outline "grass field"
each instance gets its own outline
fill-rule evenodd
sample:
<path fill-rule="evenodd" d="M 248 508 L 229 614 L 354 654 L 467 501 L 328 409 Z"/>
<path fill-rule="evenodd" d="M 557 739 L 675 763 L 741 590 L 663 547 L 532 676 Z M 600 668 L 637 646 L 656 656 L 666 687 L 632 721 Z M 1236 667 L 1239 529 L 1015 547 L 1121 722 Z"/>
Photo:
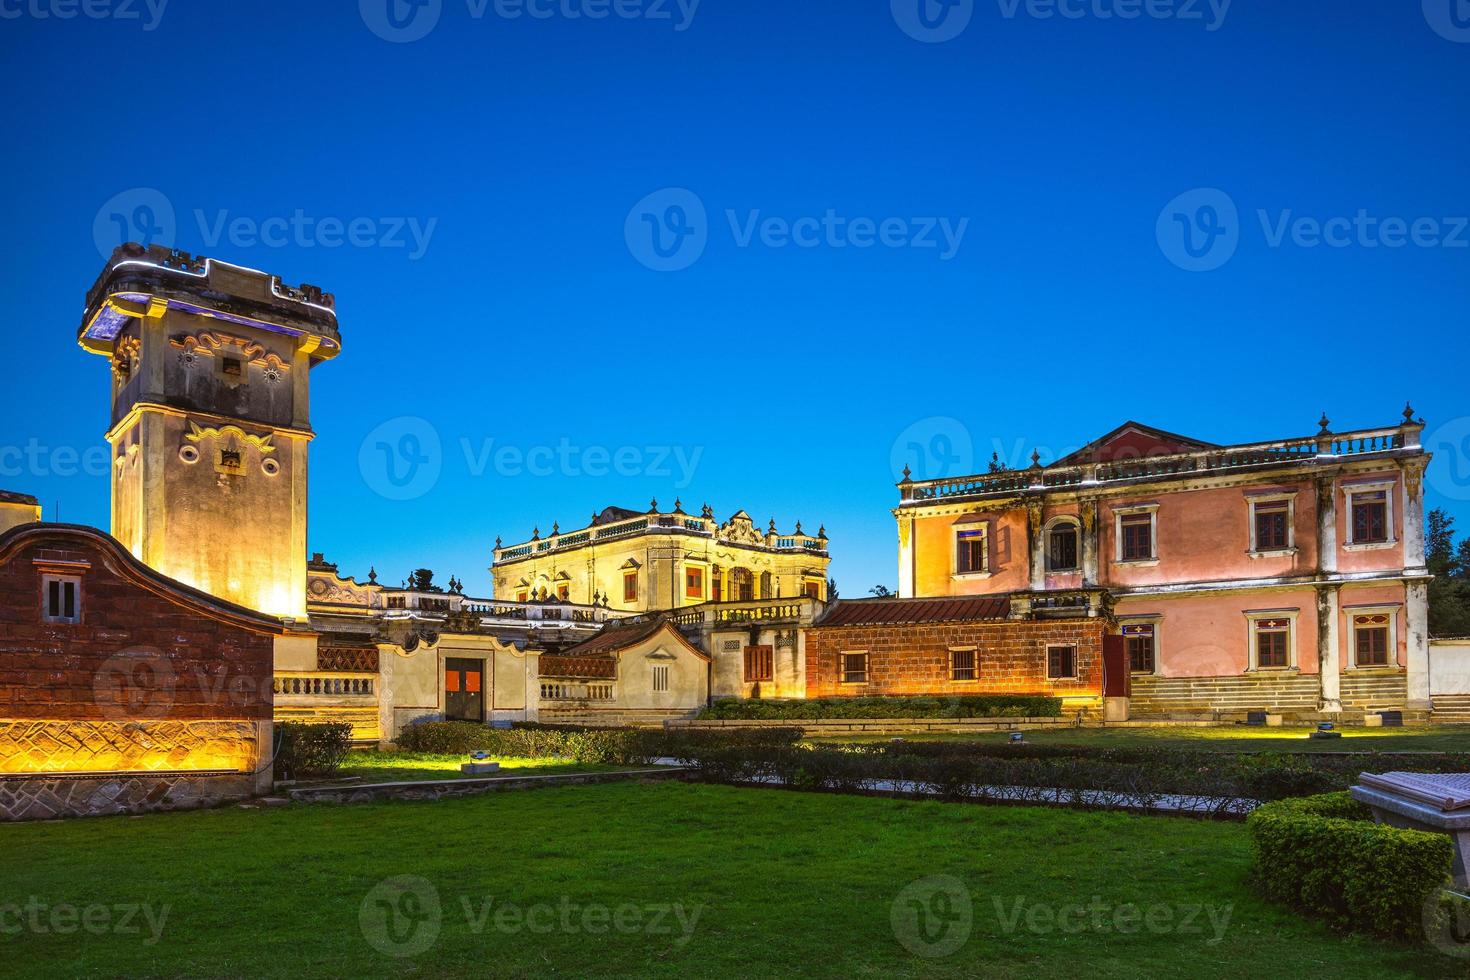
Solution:
<path fill-rule="evenodd" d="M 358 777 L 362 783 L 435 780 L 454 778 L 486 778 L 468 776 L 460 771 L 461 765 L 470 760 L 467 753 L 450 754 L 363 751 L 351 753 L 339 773 L 339 777 Z M 523 758 L 495 757 L 504 776 L 522 776 L 611 771 L 619 766 L 577 763 L 569 759 Z"/>
<path fill-rule="evenodd" d="M 1025 731 L 1025 741 L 1042 744 L 1112 747 L 1161 747 L 1238 752 L 1404 752 L 1421 751 L 1470 753 L 1470 726 L 1448 726 L 1392 728 L 1343 727 L 1341 739 L 1310 739 L 1310 727 L 1267 728 L 1227 725 L 1206 727 L 1168 726 L 1137 728 L 1074 728 Z M 1007 733 L 947 734 L 926 733 L 905 736 L 912 741 L 1006 741 Z M 884 741 L 892 736 L 845 736 L 812 740 L 817 742 Z"/>
<path fill-rule="evenodd" d="M 1430 950 L 1338 936 L 1258 898 L 1248 885 L 1249 845 L 1240 824 L 1043 809 L 972 806 L 676 783 L 631 783 L 498 794 L 419 803 L 220 810 L 0 827 L 0 958 L 6 976 L 663 976 L 1048 977 L 1435 976 L 1464 966 Z"/>

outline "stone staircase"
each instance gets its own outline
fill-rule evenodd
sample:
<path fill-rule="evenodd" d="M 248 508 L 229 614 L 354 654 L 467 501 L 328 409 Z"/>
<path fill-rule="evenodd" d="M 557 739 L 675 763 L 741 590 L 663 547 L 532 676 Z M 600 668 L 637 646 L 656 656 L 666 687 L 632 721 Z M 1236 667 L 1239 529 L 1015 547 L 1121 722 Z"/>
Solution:
<path fill-rule="evenodd" d="M 1433 710 L 1431 716 L 1431 721 L 1436 724 L 1470 724 L 1470 695 L 1438 695 L 1433 697 Z"/>
<path fill-rule="evenodd" d="M 1324 714 L 1319 711 L 1320 681 L 1317 675 L 1275 674 L 1245 674 L 1237 676 L 1184 678 L 1146 677 L 1133 679 L 1130 716 L 1137 719 L 1177 720 L 1244 721 L 1249 711 L 1269 711 L 1299 722 L 1330 720 L 1357 722 L 1366 712 L 1403 709 L 1407 692 L 1406 676 L 1401 670 L 1345 673 L 1340 680 L 1341 713 Z M 1470 723 L 1470 698 L 1466 698 L 1465 720 Z"/>

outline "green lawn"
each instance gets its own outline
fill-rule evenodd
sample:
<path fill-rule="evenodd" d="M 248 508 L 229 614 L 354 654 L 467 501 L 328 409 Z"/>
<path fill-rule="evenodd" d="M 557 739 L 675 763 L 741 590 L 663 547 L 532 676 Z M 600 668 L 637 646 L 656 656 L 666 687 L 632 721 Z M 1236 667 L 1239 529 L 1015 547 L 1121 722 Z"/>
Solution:
<path fill-rule="evenodd" d="M 6 976 L 717 976 L 1217 977 L 1438 975 L 1464 966 L 1429 950 L 1334 935 L 1256 897 L 1247 884 L 1249 844 L 1241 824 L 1057 810 L 959 805 L 677 783 L 626 783 L 475 796 L 425 803 L 220 810 L 0 827 L 0 958 Z M 126 908 L 141 906 L 153 917 L 135 916 L 118 935 Z"/>
<path fill-rule="evenodd" d="M 1470 752 L 1470 726 L 1443 726 L 1376 729 L 1347 726 L 1341 739 L 1310 739 L 1311 727 L 1265 728 L 1231 725 L 1205 727 L 1169 726 L 1138 728 L 1075 728 L 1025 731 L 1025 740 L 1032 743 L 1108 747 L 1161 747 L 1204 750 L 1258 752 L 1277 751 L 1301 752 L 1420 751 L 1449 752 Z M 906 736 L 911 741 L 1005 741 L 1009 736 L 1004 732 L 967 734 L 925 733 Z M 893 736 L 847 736 L 812 740 L 820 742 L 886 741 Z"/>
<path fill-rule="evenodd" d="M 449 755 L 424 753 L 364 751 L 351 753 L 339 774 L 345 777 L 359 777 L 362 783 L 435 780 L 454 778 L 486 778 L 482 776 L 468 776 L 460 771 L 461 765 L 470 760 L 467 753 Z M 500 775 L 513 776 L 542 775 L 610 771 L 621 767 L 609 765 L 578 763 L 568 759 L 494 757 L 501 767 Z"/>

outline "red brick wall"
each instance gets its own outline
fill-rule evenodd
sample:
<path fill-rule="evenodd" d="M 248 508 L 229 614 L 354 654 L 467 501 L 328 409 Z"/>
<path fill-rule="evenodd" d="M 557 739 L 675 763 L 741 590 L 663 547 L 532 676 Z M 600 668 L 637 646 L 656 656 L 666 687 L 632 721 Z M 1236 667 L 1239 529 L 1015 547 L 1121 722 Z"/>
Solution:
<path fill-rule="evenodd" d="M 130 716 L 153 720 L 270 719 L 272 706 L 273 636 L 210 617 L 148 590 L 112 567 L 118 560 L 87 539 L 52 539 L 27 543 L 0 562 L 0 719 L 121 720 Z M 34 563 L 35 559 L 89 562 L 82 576 L 81 623 L 74 625 L 42 622 L 41 571 Z"/>
<path fill-rule="evenodd" d="M 806 643 L 806 692 L 808 697 L 931 694 L 1035 693 L 1062 696 L 1100 695 L 1102 684 L 1102 646 L 1105 624 L 1097 619 L 1057 621 L 1014 621 L 936 624 L 911 624 L 816 628 L 809 631 Z M 1077 649 L 1077 679 L 1049 680 L 1046 676 L 1046 644 L 1074 645 Z M 950 680 L 950 649 L 975 646 L 980 679 L 972 681 Z M 864 651 L 868 652 L 868 684 L 842 684 L 841 654 Z"/>

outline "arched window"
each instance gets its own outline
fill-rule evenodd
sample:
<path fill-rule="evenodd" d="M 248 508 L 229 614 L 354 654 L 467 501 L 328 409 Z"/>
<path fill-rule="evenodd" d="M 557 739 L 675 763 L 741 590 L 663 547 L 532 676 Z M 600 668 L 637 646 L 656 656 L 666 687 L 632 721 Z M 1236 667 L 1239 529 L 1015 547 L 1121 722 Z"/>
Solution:
<path fill-rule="evenodd" d="M 1046 570 L 1052 572 L 1075 571 L 1080 567 L 1080 527 L 1074 519 L 1065 518 L 1055 520 L 1047 526 L 1045 533 L 1045 546 Z"/>

